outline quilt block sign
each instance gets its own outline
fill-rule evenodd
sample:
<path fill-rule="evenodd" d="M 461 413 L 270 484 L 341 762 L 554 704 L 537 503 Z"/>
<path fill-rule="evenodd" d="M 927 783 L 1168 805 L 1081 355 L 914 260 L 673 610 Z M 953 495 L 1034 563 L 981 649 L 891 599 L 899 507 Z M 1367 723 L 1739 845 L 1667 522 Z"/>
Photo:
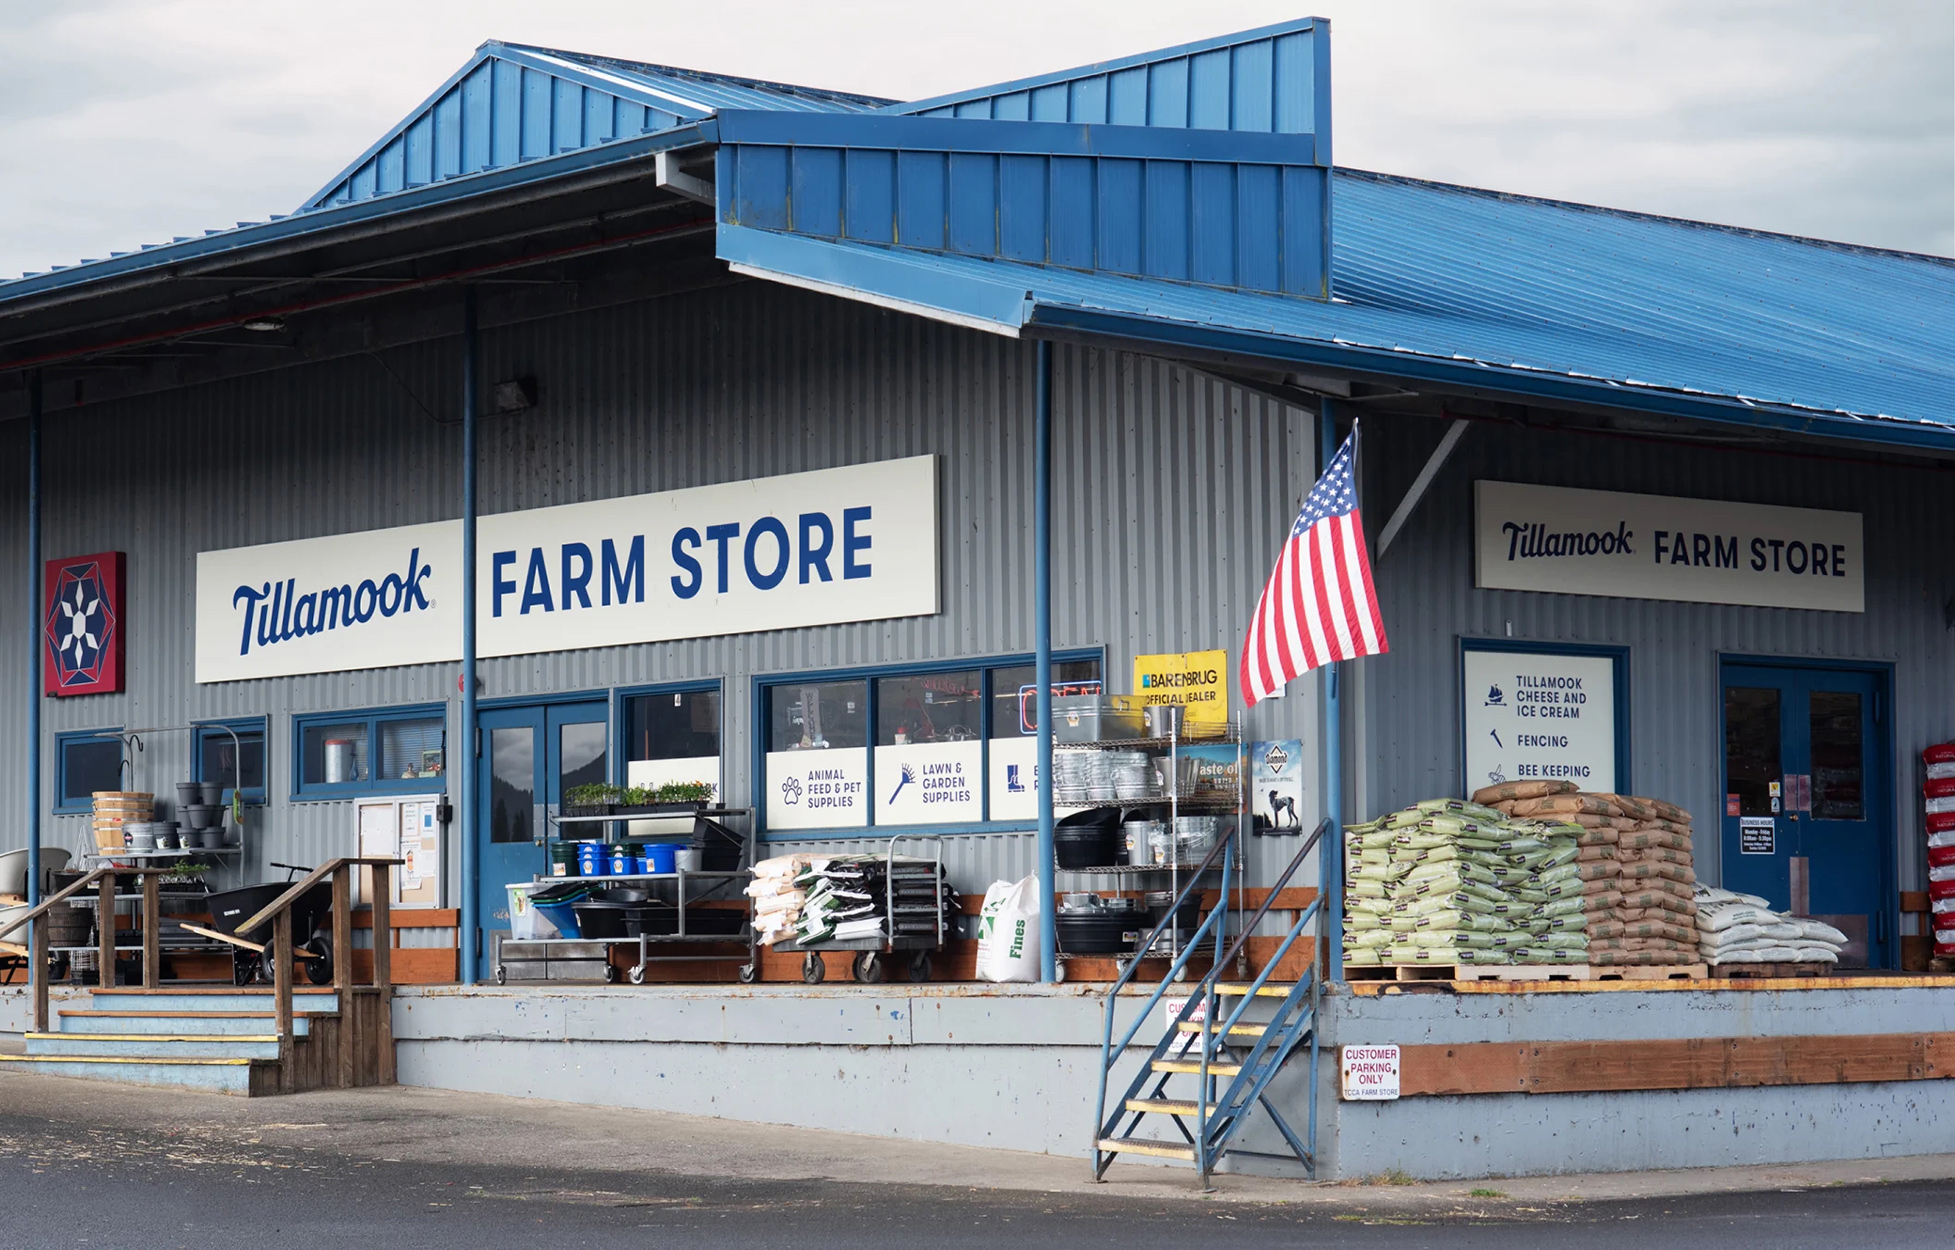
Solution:
<path fill-rule="evenodd" d="M 46 564 L 42 623 L 44 694 L 56 697 L 122 692 L 123 686 L 124 624 L 124 553 L 109 552 L 50 561 Z"/>

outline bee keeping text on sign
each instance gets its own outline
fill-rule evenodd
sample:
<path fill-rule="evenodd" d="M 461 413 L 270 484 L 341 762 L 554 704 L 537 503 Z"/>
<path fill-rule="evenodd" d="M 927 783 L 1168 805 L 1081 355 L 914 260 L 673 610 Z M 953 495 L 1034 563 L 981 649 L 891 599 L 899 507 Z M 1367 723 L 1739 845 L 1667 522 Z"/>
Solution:
<path fill-rule="evenodd" d="M 1477 587 L 1486 588 L 1852 612 L 1864 612 L 1864 548 L 1860 513 L 1480 481 L 1475 483 Z"/>

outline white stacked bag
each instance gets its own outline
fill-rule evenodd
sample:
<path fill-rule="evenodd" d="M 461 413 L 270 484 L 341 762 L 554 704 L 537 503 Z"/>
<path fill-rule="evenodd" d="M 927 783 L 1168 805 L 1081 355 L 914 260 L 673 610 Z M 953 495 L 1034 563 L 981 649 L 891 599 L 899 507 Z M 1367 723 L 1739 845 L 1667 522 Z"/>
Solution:
<path fill-rule="evenodd" d="M 1701 958 L 1712 965 L 1751 963 L 1836 963 L 1847 938 L 1840 930 L 1815 919 L 1794 917 L 1771 910 L 1767 901 L 1761 897 L 1699 886 L 1697 896 Z"/>
<path fill-rule="evenodd" d="M 808 899 L 807 891 L 801 883 L 802 875 L 826 861 L 805 853 L 774 857 L 757 863 L 752 868 L 753 879 L 744 890 L 753 901 L 754 912 L 753 925 L 758 941 L 770 946 L 782 939 L 794 937 Z"/>

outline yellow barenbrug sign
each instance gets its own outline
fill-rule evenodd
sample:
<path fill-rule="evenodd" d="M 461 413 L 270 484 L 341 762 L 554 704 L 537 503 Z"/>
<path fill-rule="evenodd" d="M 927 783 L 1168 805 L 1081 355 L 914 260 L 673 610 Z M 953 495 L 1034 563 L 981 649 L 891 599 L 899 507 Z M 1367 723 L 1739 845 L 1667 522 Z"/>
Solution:
<path fill-rule="evenodd" d="M 1228 720 L 1228 652 L 1219 650 L 1135 656 L 1133 685 L 1135 703 L 1143 707 L 1178 703 L 1185 707 L 1184 722 L 1192 733 L 1221 732 Z"/>

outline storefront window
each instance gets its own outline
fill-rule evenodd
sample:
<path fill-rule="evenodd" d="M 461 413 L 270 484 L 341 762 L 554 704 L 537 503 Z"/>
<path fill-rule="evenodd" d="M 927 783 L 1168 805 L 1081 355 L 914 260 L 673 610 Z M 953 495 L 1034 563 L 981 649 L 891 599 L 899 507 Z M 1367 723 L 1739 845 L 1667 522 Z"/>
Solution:
<path fill-rule="evenodd" d="M 1771 786 L 1781 780 L 1781 748 L 1780 691 L 1772 688 L 1732 687 L 1725 690 L 1726 766 L 1728 793 L 1739 798 L 1739 816 L 1775 816 Z"/>
<path fill-rule="evenodd" d="M 673 783 L 703 783 L 712 787 L 715 800 L 721 799 L 721 744 L 720 693 L 716 688 L 635 695 L 625 699 L 626 785 L 651 788 Z M 628 837 L 645 837 L 689 832 L 691 824 L 685 821 L 635 821 L 628 828 Z"/>
<path fill-rule="evenodd" d="M 197 781 L 222 784 L 225 788 L 224 799 L 228 804 L 233 786 L 241 786 L 246 803 L 265 802 L 266 768 L 264 719 L 231 723 L 228 728 L 218 724 L 205 724 L 197 727 Z"/>
<path fill-rule="evenodd" d="M 102 731 L 112 736 L 100 737 L 90 733 L 57 738 L 58 784 L 55 811 L 89 811 L 92 805 L 94 792 L 122 790 L 123 743 L 110 731 Z"/>
<path fill-rule="evenodd" d="M 365 791 L 433 791 L 445 788 L 446 758 L 446 722 L 443 708 L 433 706 L 350 713 L 342 712 L 295 718 L 296 798 L 323 798 Z"/>
<path fill-rule="evenodd" d="M 766 820 L 774 830 L 867 825 L 868 733 L 868 681 L 856 681 L 774 685 L 769 691 L 769 750 L 767 758 Z"/>
<path fill-rule="evenodd" d="M 877 681 L 876 822 L 894 824 L 968 823 L 982 820 L 983 714 L 981 671 L 976 669 L 883 678 Z"/>
<path fill-rule="evenodd" d="M 1036 668 L 1030 664 L 997 667 L 991 670 L 991 703 L 989 776 L 990 820 L 1035 820 L 1038 810 Z M 1101 664 L 1097 659 L 1053 663 L 1054 695 L 1093 694 L 1101 690 Z"/>

